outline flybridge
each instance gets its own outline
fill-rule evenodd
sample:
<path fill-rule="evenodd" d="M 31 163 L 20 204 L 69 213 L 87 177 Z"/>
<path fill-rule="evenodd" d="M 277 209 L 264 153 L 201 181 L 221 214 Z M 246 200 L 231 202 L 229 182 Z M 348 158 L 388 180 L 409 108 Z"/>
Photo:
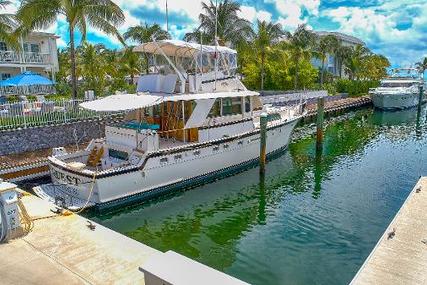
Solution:
<path fill-rule="evenodd" d="M 164 40 L 162 41 L 155 41 L 143 44 L 134 48 L 133 52 L 141 52 L 145 53 L 148 59 L 148 74 L 142 75 L 139 80 L 137 91 L 146 91 L 152 93 L 193 93 L 223 91 L 232 91 L 245 90 L 244 86 L 232 80 L 225 83 L 220 81 L 234 78 L 237 70 L 237 51 L 223 46 L 210 46 L 176 40 Z"/>

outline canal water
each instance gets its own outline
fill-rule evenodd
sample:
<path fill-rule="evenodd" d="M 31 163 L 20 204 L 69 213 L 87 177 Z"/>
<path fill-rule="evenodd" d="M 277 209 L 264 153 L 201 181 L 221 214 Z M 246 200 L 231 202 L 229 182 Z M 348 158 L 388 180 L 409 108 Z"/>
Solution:
<path fill-rule="evenodd" d="M 390 222 L 421 175 L 427 175 L 427 138 L 426 113 L 424 109 L 417 124 L 417 110 L 386 113 L 365 109 L 333 119 L 327 126 L 322 154 L 315 152 L 315 137 L 306 134 L 312 133 L 312 126 L 306 126 L 297 130 L 297 138 L 282 156 L 268 163 L 265 178 L 260 180 L 257 167 L 242 173 L 210 184 L 118 212 L 91 217 L 101 224 L 162 251 L 173 250 L 253 284 L 348 284 L 370 252 Z"/>

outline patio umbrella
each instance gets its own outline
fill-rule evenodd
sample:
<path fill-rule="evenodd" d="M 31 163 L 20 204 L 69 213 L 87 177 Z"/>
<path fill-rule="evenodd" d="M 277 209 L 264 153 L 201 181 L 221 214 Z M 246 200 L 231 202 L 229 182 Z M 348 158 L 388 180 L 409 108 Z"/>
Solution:
<path fill-rule="evenodd" d="M 0 81 L 0 86 L 13 86 L 17 87 L 22 86 L 43 85 L 53 85 L 55 84 L 51 80 L 36 73 L 34 73 L 30 71 L 27 71 L 12 77 L 6 80 Z"/>
<path fill-rule="evenodd" d="M 6 80 L 0 81 L 0 95 L 29 95 L 46 94 L 53 93 L 55 89 L 54 86 L 55 83 L 49 79 L 31 71 L 27 71 L 12 77 Z"/>

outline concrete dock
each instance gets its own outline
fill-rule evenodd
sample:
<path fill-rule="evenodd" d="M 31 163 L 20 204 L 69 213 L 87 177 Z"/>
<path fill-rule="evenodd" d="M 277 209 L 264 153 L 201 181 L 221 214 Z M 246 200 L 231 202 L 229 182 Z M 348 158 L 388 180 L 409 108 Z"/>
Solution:
<path fill-rule="evenodd" d="M 423 177 L 418 182 L 393 220 L 388 227 L 371 253 L 351 283 L 352 285 L 369 284 L 427 284 L 427 177 Z"/>
<path fill-rule="evenodd" d="M 97 224 L 94 230 L 89 229 L 87 220 L 79 215 L 59 216 L 50 211 L 53 206 L 35 196 L 23 196 L 22 201 L 31 217 L 35 219 L 32 231 L 22 238 L 14 239 L 4 244 L 0 244 L 0 284 L 140 284 L 144 284 L 144 274 L 139 271 L 139 267 L 144 265 L 150 257 L 161 252 Z"/>

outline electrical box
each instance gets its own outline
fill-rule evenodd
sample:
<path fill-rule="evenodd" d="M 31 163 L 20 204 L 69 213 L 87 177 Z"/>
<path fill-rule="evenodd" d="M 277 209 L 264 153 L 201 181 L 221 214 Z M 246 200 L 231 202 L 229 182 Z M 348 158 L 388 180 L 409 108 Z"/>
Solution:
<path fill-rule="evenodd" d="M 16 185 L 8 182 L 0 182 L 0 199 L 4 208 L 0 207 L 0 211 L 4 211 L 6 217 L 7 229 L 10 233 L 12 233 L 20 228 L 20 220 L 18 204 L 18 193 L 16 190 Z M 6 225 L 2 225 L 3 227 Z"/>

